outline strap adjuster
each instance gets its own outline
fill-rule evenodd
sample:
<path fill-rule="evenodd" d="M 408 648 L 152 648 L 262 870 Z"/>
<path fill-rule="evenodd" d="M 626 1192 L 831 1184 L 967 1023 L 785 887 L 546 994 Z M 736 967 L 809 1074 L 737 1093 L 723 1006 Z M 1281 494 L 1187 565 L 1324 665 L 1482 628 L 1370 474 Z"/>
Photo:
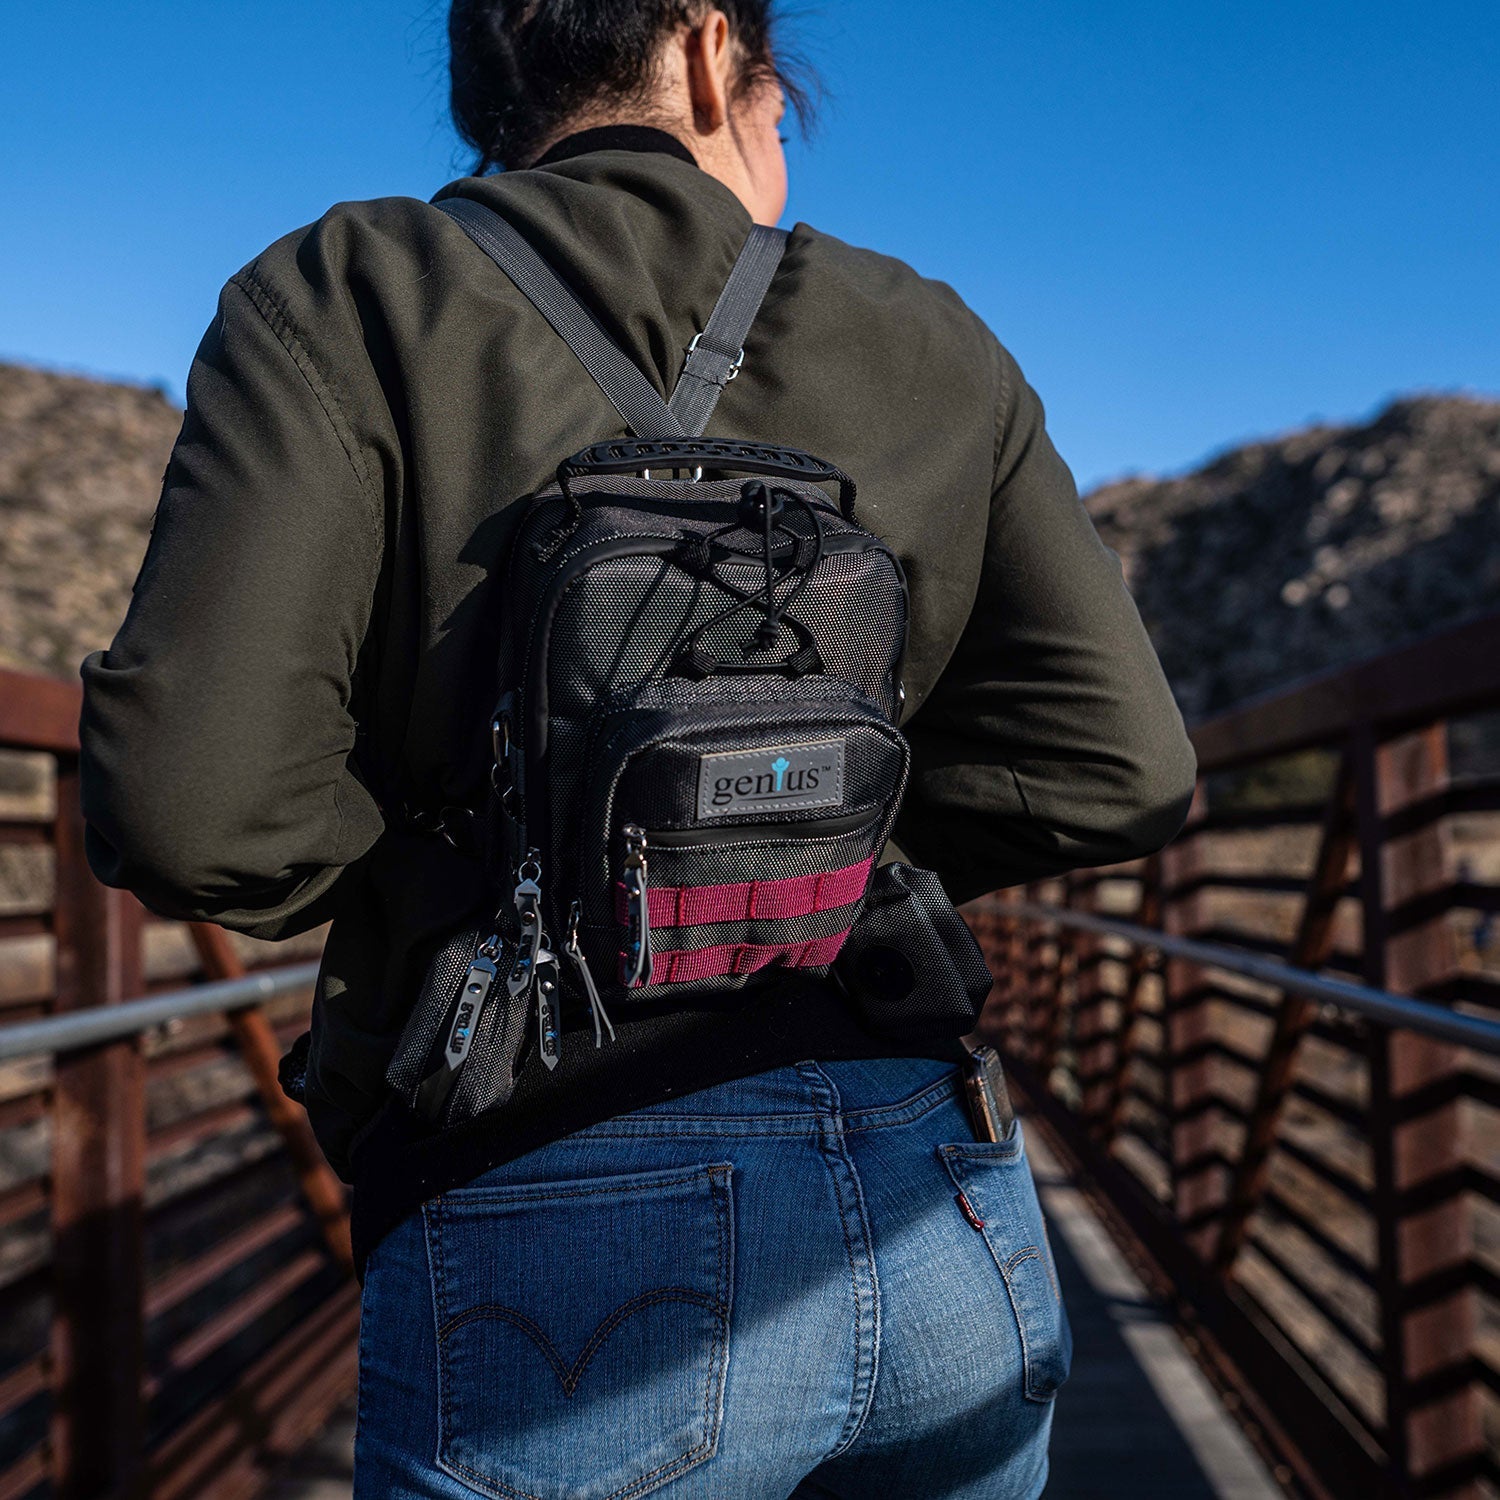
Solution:
<path fill-rule="evenodd" d="M 740 372 L 743 366 L 745 358 L 745 348 L 741 347 L 730 365 L 722 383 L 726 385 L 734 380 Z M 689 359 L 699 348 L 705 332 L 696 333 L 687 348 L 686 352 Z M 710 349 L 709 353 L 715 352 Z"/>

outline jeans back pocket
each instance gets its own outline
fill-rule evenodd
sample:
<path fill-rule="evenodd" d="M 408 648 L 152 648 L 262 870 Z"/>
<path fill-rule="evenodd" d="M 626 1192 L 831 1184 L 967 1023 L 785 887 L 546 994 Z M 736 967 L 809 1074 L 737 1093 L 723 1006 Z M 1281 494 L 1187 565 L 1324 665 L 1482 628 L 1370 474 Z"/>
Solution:
<path fill-rule="evenodd" d="M 981 1231 L 1004 1282 L 1019 1331 L 1024 1367 L 1024 1394 L 1030 1401 L 1049 1402 L 1069 1375 L 1072 1351 L 1072 1337 L 1057 1278 L 1042 1214 L 1025 1154 L 1020 1126 L 1003 1142 L 975 1142 L 939 1146 L 939 1151 L 952 1180 L 968 1206 L 965 1216 Z"/>
<path fill-rule="evenodd" d="M 719 1164 L 564 1182 L 460 1189 L 424 1206 L 437 1329 L 440 1468 L 482 1494 L 513 1500 L 635 1500 L 711 1457 L 717 1447 L 728 1361 L 733 1241 L 730 1164 Z"/>

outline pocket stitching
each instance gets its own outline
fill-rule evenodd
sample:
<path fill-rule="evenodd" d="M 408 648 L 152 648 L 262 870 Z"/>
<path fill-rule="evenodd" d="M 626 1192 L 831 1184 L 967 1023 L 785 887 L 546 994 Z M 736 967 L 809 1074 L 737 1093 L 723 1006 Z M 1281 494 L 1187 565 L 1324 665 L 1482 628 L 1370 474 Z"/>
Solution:
<path fill-rule="evenodd" d="M 665 1301 L 681 1301 L 700 1306 L 720 1317 L 724 1315 L 723 1303 L 719 1298 L 680 1287 L 664 1287 L 641 1293 L 619 1305 L 604 1318 L 589 1337 L 572 1367 L 564 1369 L 560 1351 L 541 1327 L 518 1310 L 502 1304 L 482 1304 L 455 1316 L 438 1331 L 437 1340 L 440 1345 L 452 1334 L 472 1322 L 486 1318 L 509 1322 L 528 1335 L 546 1357 L 558 1375 L 566 1394 L 571 1398 L 593 1356 L 616 1329 L 636 1312 Z"/>
<path fill-rule="evenodd" d="M 962 1161 L 969 1160 L 988 1163 L 1015 1159 L 1020 1153 L 1022 1142 L 1021 1132 L 1018 1126 L 1004 1141 L 976 1141 L 971 1143 L 942 1145 L 938 1148 L 946 1158 Z"/>
<path fill-rule="evenodd" d="M 1026 1259 L 1033 1258 L 1040 1260 L 1047 1275 L 1055 1301 L 1061 1303 L 1061 1294 L 1050 1254 L 1050 1243 L 1045 1254 L 1041 1246 L 1029 1246 L 1015 1252 L 1008 1260 L 1002 1271 L 1008 1275 L 1008 1268 L 1013 1268 Z M 1043 1228 L 1045 1237 L 1046 1231 L 1044 1223 Z"/>
<path fill-rule="evenodd" d="M 585 1188 L 562 1184 L 518 1184 L 513 1187 L 477 1188 L 459 1188 L 440 1195 L 434 1202 L 452 1201 L 460 1208 L 468 1204 L 502 1204 L 560 1200 L 576 1197 L 596 1196 L 655 1189 L 694 1183 L 706 1172 L 711 1177 L 731 1169 L 720 1164 L 683 1173 L 666 1174 L 654 1173 L 629 1174 L 600 1186 Z"/>
<path fill-rule="evenodd" d="M 491 1195 L 504 1201 L 535 1201 L 629 1191 L 648 1177 L 654 1188 L 695 1182 L 706 1176 L 719 1243 L 719 1297 L 690 1297 L 714 1314 L 714 1330 L 705 1379 L 703 1440 L 654 1470 L 635 1477 L 603 1500 L 627 1500 L 655 1489 L 716 1453 L 722 1413 L 713 1409 L 715 1386 L 722 1392 L 727 1376 L 727 1360 L 721 1368 L 721 1351 L 727 1342 L 732 1304 L 732 1200 L 727 1192 L 733 1164 L 717 1164 L 678 1174 L 632 1174 L 636 1180 L 603 1187 L 511 1198 L 501 1190 Z M 543 1498 L 467 1467 L 461 1460 L 443 1455 L 452 1446 L 451 1413 L 443 1391 L 443 1360 L 436 1358 L 436 1396 L 439 1404 L 439 1446 L 434 1458 L 435 1466 L 499 1500 L 543 1500 Z M 443 1300 L 444 1272 L 440 1232 L 444 1201 L 450 1194 L 441 1194 L 422 1206 L 432 1272 L 435 1334 L 438 1303 Z M 439 1356 L 443 1336 L 456 1328 L 452 1319 L 437 1339 Z M 481 1201 L 478 1192 L 467 1201 Z"/>
<path fill-rule="evenodd" d="M 1033 1361 L 1027 1323 L 1012 1282 L 1010 1267 L 1023 1263 L 1027 1260 L 1040 1260 L 1039 1256 L 1033 1248 L 1029 1253 L 1022 1253 L 1000 1267 L 1022 1344 L 1023 1358 L 1023 1394 L 1025 1399 L 1040 1404 L 1046 1404 L 1056 1397 L 1056 1389 L 1045 1393 L 1038 1393 L 1033 1386 Z"/>

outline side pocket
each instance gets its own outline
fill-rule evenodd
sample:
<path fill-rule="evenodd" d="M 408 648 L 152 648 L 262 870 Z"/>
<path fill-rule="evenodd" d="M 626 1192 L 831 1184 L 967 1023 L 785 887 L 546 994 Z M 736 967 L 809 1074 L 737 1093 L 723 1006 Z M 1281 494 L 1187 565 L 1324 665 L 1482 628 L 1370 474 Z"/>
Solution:
<path fill-rule="evenodd" d="M 1067 1378 L 1071 1365 L 1072 1337 L 1057 1278 L 1044 1221 L 1024 1151 L 1022 1131 L 1019 1127 L 1006 1142 L 969 1142 L 938 1146 L 938 1152 L 967 1208 L 964 1216 L 981 1231 L 1004 1283 L 1018 1327 L 1024 1363 L 1024 1395 L 1034 1402 L 1050 1401 Z"/>
<path fill-rule="evenodd" d="M 730 1164 L 718 1164 L 556 1183 L 459 1189 L 423 1207 L 432 1273 L 438 1356 L 438 1466 L 478 1493 L 508 1500 L 636 1500 L 712 1457 L 717 1447 L 728 1363 L 733 1241 Z"/>
<path fill-rule="evenodd" d="M 411 1107 L 436 1124 L 453 1125 L 506 1102 L 513 1090 L 515 1066 L 526 1036 L 525 1008 L 509 999 L 504 981 L 514 951 L 502 945 L 497 952 L 485 946 L 489 931 L 472 928 L 459 932 L 439 948 L 428 965 L 420 993 L 386 1073 L 386 1081 Z"/>

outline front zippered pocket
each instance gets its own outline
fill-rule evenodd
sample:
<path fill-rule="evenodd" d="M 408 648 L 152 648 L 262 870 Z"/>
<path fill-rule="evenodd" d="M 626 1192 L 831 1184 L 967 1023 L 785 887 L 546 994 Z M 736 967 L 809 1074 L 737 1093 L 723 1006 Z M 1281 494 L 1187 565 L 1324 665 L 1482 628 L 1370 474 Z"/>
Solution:
<path fill-rule="evenodd" d="M 881 812 L 864 812 L 794 824 L 739 825 L 709 830 L 646 830 L 629 823 L 619 833 L 625 852 L 616 895 L 616 916 L 623 931 L 619 978 L 625 988 L 742 976 L 777 963 L 786 968 L 817 968 L 832 962 L 852 922 L 854 909 L 865 893 L 874 861 L 871 842 L 886 820 Z M 732 858 L 736 876 L 765 872 L 762 877 L 702 884 L 704 856 L 710 856 L 722 874 L 721 859 Z M 797 864 L 809 866 L 803 874 L 780 873 Z"/>
<path fill-rule="evenodd" d="M 789 825 L 785 823 L 733 824 L 712 828 L 698 829 L 643 830 L 654 848 L 724 848 L 786 837 Z M 874 820 L 879 814 L 865 809 L 841 816 L 792 825 L 802 838 L 832 837 L 857 830 Z"/>

